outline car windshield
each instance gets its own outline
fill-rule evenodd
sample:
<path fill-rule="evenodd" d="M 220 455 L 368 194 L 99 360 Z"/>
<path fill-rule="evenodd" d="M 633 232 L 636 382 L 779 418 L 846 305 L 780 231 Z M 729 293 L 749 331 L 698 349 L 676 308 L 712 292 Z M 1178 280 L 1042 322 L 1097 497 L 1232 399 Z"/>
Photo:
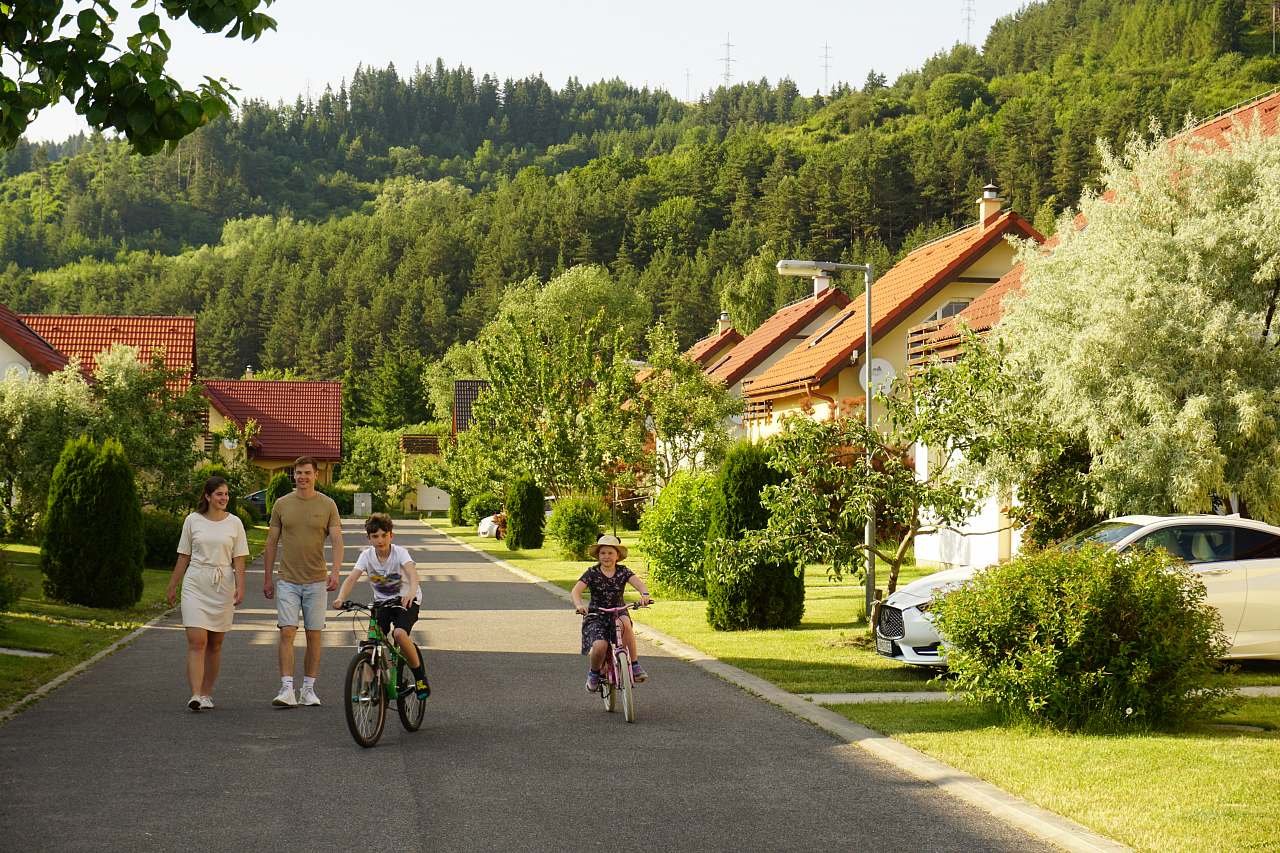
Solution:
<path fill-rule="evenodd" d="M 1094 543 L 1102 545 L 1112 545 L 1139 529 L 1140 525 L 1130 523 L 1114 521 L 1107 521 L 1095 525 L 1063 541 L 1056 546 L 1059 550 L 1068 551 L 1076 550 L 1088 543 Z"/>

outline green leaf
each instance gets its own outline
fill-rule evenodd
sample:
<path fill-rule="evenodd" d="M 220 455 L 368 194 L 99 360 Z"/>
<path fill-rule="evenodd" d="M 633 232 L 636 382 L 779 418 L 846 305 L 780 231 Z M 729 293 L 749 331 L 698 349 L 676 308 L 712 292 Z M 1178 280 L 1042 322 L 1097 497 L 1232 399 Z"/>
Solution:
<path fill-rule="evenodd" d="M 160 18 L 155 12 L 140 16 L 138 24 L 140 32 L 147 35 L 151 35 L 157 32 L 160 28 Z"/>
<path fill-rule="evenodd" d="M 100 19 L 97 13 L 91 9 L 84 9 L 78 13 L 76 17 L 79 30 L 83 34 L 92 32 L 98 24 Z"/>
<path fill-rule="evenodd" d="M 145 106 L 139 105 L 129 110 L 127 119 L 130 129 L 137 133 L 142 133 L 153 125 L 155 121 L 155 117 L 152 110 Z"/>

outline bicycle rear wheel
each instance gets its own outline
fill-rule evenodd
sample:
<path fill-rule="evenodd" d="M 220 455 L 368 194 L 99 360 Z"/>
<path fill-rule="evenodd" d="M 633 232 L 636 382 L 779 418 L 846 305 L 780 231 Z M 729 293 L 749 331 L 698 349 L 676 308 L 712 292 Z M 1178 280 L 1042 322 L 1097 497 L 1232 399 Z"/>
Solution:
<path fill-rule="evenodd" d="M 412 671 L 405 660 L 401 659 L 397 663 L 396 680 L 399 696 L 397 703 L 397 709 L 400 720 L 404 729 L 411 732 L 416 731 L 420 728 L 425 712 L 425 700 L 418 697 L 415 688 L 415 678 Z M 420 661 L 424 661 L 421 649 L 415 645 Z"/>
<path fill-rule="evenodd" d="M 618 650 L 616 665 L 617 669 L 618 689 L 621 695 L 621 701 L 624 718 L 628 723 L 635 722 L 636 712 L 633 680 L 631 676 L 629 654 L 624 650 Z"/>
<path fill-rule="evenodd" d="M 349 729 L 355 741 L 364 748 L 375 746 L 381 735 L 385 724 L 387 699 L 383 688 L 381 675 L 368 652 L 358 652 L 352 659 L 348 668 L 345 686 L 345 714 Z"/>

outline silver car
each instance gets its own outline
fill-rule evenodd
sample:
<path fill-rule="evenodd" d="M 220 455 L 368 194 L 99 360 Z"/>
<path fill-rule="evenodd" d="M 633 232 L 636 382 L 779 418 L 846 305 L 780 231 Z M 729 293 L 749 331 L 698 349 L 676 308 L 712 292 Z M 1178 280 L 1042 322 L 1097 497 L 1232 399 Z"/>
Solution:
<path fill-rule="evenodd" d="M 1228 659 L 1280 659 L 1280 528 L 1235 516 L 1200 515 L 1180 516 L 1134 516 L 1106 520 L 1059 544 L 1059 548 L 1076 548 L 1089 541 L 1122 551 L 1136 545 L 1157 545 L 1188 563 L 1206 586 L 1207 602 L 1220 612 L 1225 635 L 1231 644 Z M 938 572 L 915 581 L 892 593 L 873 613 L 876 649 L 880 654 L 912 665 L 938 667 L 945 666 L 946 660 L 930 609 L 937 595 L 966 582 L 981 570 L 970 568 L 958 568 Z"/>

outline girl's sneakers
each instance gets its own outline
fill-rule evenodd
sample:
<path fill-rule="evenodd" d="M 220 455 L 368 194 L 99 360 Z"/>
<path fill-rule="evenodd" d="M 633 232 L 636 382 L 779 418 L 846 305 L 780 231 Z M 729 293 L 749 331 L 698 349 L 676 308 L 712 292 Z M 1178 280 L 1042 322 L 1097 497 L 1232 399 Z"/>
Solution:
<path fill-rule="evenodd" d="M 631 662 L 631 672 L 633 679 L 636 683 L 641 683 L 647 681 L 648 677 L 647 672 L 643 669 L 638 661 Z"/>
<path fill-rule="evenodd" d="M 585 691 L 594 693 L 599 691 L 601 682 L 601 677 L 600 673 L 594 670 L 589 670 L 585 686 Z"/>

